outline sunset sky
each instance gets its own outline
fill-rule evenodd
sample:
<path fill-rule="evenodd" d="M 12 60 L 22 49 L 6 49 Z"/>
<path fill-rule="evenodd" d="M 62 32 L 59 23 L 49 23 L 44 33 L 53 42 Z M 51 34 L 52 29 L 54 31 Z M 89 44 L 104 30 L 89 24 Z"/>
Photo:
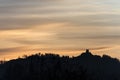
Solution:
<path fill-rule="evenodd" d="M 65 55 L 74 56 L 78 55 L 86 49 L 90 49 L 94 54 L 100 54 L 98 55 L 106 54 L 111 56 L 114 57 L 120 58 L 120 0 L 0 0 L 0 59 L 11 59 L 16 58 L 25 54 L 31 54 L 40 52 L 43 53 L 47 53 L 51 52 L 52 53 L 56 53 L 61 55 Z"/>

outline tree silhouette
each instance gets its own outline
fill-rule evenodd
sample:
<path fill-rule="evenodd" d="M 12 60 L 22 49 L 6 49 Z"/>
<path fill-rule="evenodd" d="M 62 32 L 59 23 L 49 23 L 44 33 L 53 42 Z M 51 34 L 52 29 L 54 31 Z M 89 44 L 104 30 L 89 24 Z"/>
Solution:
<path fill-rule="evenodd" d="M 12 60 L 8 61 L 9 62 L 5 62 L 1 64 L 0 65 L 0 80 L 120 80 L 120 63 L 118 59 L 112 58 L 110 56 L 106 55 L 104 55 L 101 57 L 97 55 L 92 55 L 92 54 L 89 50 L 85 50 L 87 51 L 85 52 L 80 55 L 76 57 L 62 56 L 61 58 L 59 55 L 53 54 L 37 54 L 29 56 L 25 56 L 25 57 Z"/>

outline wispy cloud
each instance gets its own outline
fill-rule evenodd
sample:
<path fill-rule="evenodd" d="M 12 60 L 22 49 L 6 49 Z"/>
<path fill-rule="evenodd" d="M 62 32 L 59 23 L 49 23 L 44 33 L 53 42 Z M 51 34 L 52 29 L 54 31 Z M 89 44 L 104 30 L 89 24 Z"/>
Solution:
<path fill-rule="evenodd" d="M 61 51 L 57 49 L 59 49 L 72 51 L 76 50 L 80 50 L 84 48 L 89 48 L 94 50 L 97 49 L 102 49 L 106 47 L 107 46 L 120 45 L 119 41 L 120 39 L 120 26 L 120 22 L 119 24 L 120 18 L 120 9 L 119 11 L 120 5 L 119 6 L 120 1 L 118 0 L 114 1 L 114 0 L 64 0 L 0 0 L 0 41 L 1 41 L 0 45 L 4 46 L 0 46 L 1 52 L 14 52 L 22 50 L 24 51 L 24 48 L 19 47 L 22 46 L 30 46 L 36 50 L 38 52 L 37 47 L 43 48 L 47 48 L 42 50 L 46 51 L 50 50 L 51 46 L 53 49 L 50 51 Z M 16 51 L 14 51 L 15 48 Z M 7 49 L 2 49 L 5 48 Z"/>

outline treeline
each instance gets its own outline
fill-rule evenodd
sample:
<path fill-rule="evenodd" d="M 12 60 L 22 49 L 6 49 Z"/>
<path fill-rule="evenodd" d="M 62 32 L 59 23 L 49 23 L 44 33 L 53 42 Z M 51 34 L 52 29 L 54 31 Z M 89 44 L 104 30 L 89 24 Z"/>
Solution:
<path fill-rule="evenodd" d="M 0 64 L 0 80 L 120 80 L 120 63 L 118 59 L 112 58 L 110 56 L 104 55 L 101 57 L 97 55 L 92 55 L 88 50 L 84 53 L 83 53 L 80 55 L 79 56 L 70 58 L 69 56 L 64 56 L 60 57 L 59 55 L 53 54 L 44 54 L 46 55 L 41 54 L 37 54 L 29 56 L 25 56 L 24 58 L 17 58 L 19 59 L 9 61 L 2 64 Z"/>

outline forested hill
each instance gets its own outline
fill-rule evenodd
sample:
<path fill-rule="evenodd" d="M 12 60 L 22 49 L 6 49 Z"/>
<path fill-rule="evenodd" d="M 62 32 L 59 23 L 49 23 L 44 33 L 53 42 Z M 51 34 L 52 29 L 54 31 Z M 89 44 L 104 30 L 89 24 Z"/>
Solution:
<path fill-rule="evenodd" d="M 37 54 L 29 56 L 27 56 L 23 58 L 17 58 L 19 59 L 9 61 L 2 64 L 0 64 L 0 80 L 120 80 L 120 63 L 118 59 L 112 58 L 110 56 L 104 55 L 101 57 L 97 55 L 93 55 L 88 51 L 90 50 L 86 50 L 86 52 L 76 57 L 73 57 L 71 58 L 67 56 L 64 56 L 60 57 L 59 55 L 53 54 L 44 54 L 46 55 L 41 54 Z"/>

